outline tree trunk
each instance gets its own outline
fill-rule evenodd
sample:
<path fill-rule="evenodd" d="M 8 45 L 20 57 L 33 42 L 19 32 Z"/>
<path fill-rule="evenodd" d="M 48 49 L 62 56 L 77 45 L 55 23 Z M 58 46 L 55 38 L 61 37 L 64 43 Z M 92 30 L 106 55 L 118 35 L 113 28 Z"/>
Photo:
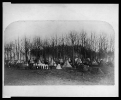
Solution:
<path fill-rule="evenodd" d="M 73 56 L 72 60 L 72 64 L 74 68 L 74 45 L 72 43 L 72 51 L 73 49 L 72 58 Z"/>

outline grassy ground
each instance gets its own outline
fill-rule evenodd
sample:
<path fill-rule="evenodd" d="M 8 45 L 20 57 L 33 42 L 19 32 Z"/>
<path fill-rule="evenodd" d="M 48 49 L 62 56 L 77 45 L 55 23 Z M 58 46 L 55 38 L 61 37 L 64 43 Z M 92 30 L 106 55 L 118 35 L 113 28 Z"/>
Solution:
<path fill-rule="evenodd" d="M 58 69 L 46 70 L 23 70 L 12 68 L 5 68 L 4 75 L 4 85 L 113 85 L 114 83 L 114 71 L 113 67 L 106 66 L 100 69 L 104 72 L 102 73 L 100 72 L 96 73 L 92 73 L 88 72 L 83 75 L 82 76 L 82 72 L 79 72 L 75 70 L 66 69 L 56 70 Z"/>

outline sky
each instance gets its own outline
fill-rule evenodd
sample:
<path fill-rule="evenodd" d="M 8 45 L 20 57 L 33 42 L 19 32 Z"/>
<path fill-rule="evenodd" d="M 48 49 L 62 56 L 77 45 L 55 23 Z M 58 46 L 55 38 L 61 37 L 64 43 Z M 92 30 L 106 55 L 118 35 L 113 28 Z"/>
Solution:
<path fill-rule="evenodd" d="M 25 36 L 32 39 L 34 36 L 38 36 L 42 38 L 42 39 L 47 38 L 51 38 L 52 36 L 56 36 L 56 33 L 58 37 L 61 37 L 63 34 L 63 36 L 70 33 L 72 31 L 76 31 L 78 35 L 82 30 L 86 31 L 88 36 L 90 36 L 90 33 L 93 32 L 98 36 L 99 36 L 98 34 L 104 33 L 108 35 L 110 38 L 110 35 L 113 35 L 114 33 L 113 27 L 109 24 L 105 22 L 95 21 L 16 21 L 18 22 L 14 22 L 7 27 L 5 31 L 4 40 L 7 42 L 14 40 L 19 38 L 24 38 Z"/>
<path fill-rule="evenodd" d="M 24 4 L 14 4 L 4 3 L 3 6 L 3 25 L 4 41 L 7 42 L 8 42 L 17 38 L 18 36 L 21 37 L 26 35 L 28 37 L 32 37 L 36 35 L 40 35 L 42 37 L 49 37 L 55 34 L 61 35 L 59 34 L 66 34 L 70 32 L 68 31 L 75 30 L 80 32 L 83 27 L 86 31 L 97 31 L 96 34 L 99 33 L 101 32 L 99 31 L 106 31 L 107 34 L 118 33 L 118 5 L 116 4 L 70 4 Z M 114 29 L 114 33 L 113 31 Z"/>

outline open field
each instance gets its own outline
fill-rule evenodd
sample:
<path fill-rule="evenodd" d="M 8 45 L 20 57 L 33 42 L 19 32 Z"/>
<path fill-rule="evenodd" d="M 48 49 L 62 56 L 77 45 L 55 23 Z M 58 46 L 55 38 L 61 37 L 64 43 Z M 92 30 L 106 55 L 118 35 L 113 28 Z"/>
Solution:
<path fill-rule="evenodd" d="M 4 76 L 4 85 L 16 85 L 14 86 L 21 85 L 114 85 L 114 67 L 107 66 L 102 68 L 101 68 L 104 73 L 98 72 L 97 73 L 87 72 L 83 75 L 81 74 L 83 73 L 76 70 L 67 69 L 63 69 L 57 70 L 58 69 L 46 70 L 20 70 L 22 69 L 9 68 L 5 67 Z"/>

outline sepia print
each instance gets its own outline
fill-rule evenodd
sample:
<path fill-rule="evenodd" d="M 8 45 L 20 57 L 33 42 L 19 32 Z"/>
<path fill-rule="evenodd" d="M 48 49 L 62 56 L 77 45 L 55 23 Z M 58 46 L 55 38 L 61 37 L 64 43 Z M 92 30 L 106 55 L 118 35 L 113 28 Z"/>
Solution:
<path fill-rule="evenodd" d="M 53 97 L 61 97 L 65 96 L 70 97 L 70 96 L 75 97 L 98 97 L 109 96 L 114 97 L 118 95 L 117 91 L 118 89 L 118 37 L 118 4 L 46 4 L 15 4 L 3 3 L 3 53 L 3 63 L 2 67 L 3 77 L 2 83 L 3 85 L 3 97 L 22 96 Z"/>
<path fill-rule="evenodd" d="M 114 85 L 114 31 L 111 25 L 105 22 L 97 21 L 79 21 L 81 20 L 73 21 L 54 21 L 56 20 L 50 21 L 41 21 L 20 21 L 14 22 L 7 27 L 5 31 L 5 35 L 4 40 L 5 40 L 4 45 L 5 77 L 4 84 L 7 85 Z"/>

